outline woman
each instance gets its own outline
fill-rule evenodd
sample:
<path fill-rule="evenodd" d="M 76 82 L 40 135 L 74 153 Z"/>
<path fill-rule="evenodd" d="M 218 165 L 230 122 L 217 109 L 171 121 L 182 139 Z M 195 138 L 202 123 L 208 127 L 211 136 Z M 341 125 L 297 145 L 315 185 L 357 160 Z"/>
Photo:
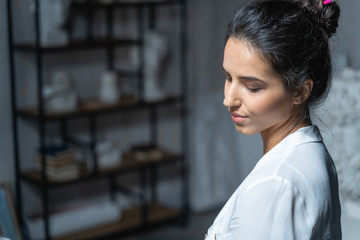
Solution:
<path fill-rule="evenodd" d="M 228 28 L 224 53 L 223 67 L 225 72 L 225 95 L 224 104 L 229 110 L 237 131 L 246 134 L 260 133 L 263 141 L 264 154 L 255 167 L 227 202 L 207 232 L 206 240 L 220 239 L 235 240 L 283 240 L 302 239 L 310 240 L 341 240 L 340 209 L 337 175 L 333 162 L 324 145 L 319 130 L 312 125 L 309 109 L 325 98 L 330 84 L 331 68 L 328 40 L 336 31 L 340 10 L 337 4 L 328 0 L 282 1 L 262 1 L 252 2 L 236 12 Z"/>

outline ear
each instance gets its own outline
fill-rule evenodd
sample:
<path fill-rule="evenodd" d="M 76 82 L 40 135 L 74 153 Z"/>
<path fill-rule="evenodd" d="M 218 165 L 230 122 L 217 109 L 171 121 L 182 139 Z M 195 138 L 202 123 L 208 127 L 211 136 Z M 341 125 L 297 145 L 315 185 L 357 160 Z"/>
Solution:
<path fill-rule="evenodd" d="M 293 103 L 297 105 L 301 104 L 306 101 L 309 97 L 312 91 L 313 85 L 313 80 L 310 78 L 309 77 L 299 88 L 299 89 L 294 97 L 294 99 Z"/>

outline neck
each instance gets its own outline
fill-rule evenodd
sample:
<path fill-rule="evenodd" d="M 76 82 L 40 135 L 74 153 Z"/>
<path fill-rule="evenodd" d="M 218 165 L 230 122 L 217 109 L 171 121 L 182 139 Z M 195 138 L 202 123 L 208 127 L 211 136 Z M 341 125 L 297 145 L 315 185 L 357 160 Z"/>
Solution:
<path fill-rule="evenodd" d="M 279 126 L 275 126 L 264 130 L 261 132 L 261 136 L 263 141 L 263 153 L 264 155 L 274 147 L 286 137 L 300 128 L 311 125 L 311 121 L 308 119 L 306 119 L 300 122 L 298 121 L 292 121 L 290 118 L 288 121 L 284 123 Z"/>

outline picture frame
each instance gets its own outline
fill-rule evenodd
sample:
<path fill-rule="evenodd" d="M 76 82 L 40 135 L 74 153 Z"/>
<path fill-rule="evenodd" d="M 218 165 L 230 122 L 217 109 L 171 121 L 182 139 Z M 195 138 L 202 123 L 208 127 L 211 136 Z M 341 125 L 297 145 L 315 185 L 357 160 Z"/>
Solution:
<path fill-rule="evenodd" d="M 16 212 L 14 206 L 14 204 L 9 185 L 6 183 L 0 183 L 0 240 L 3 237 L 13 240 L 22 240 L 20 228 L 17 219 Z"/>

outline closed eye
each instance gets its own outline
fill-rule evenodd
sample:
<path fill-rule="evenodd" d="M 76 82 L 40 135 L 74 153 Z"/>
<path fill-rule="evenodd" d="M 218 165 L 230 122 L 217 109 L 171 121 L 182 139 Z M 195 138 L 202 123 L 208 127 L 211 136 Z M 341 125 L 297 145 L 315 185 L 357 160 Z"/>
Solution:
<path fill-rule="evenodd" d="M 225 74 L 225 79 L 226 81 L 230 81 L 231 83 L 232 79 L 231 76 L 227 74 Z"/>
<path fill-rule="evenodd" d="M 260 88 L 248 88 L 249 91 L 253 93 L 256 93 L 260 91 L 262 89 Z"/>

